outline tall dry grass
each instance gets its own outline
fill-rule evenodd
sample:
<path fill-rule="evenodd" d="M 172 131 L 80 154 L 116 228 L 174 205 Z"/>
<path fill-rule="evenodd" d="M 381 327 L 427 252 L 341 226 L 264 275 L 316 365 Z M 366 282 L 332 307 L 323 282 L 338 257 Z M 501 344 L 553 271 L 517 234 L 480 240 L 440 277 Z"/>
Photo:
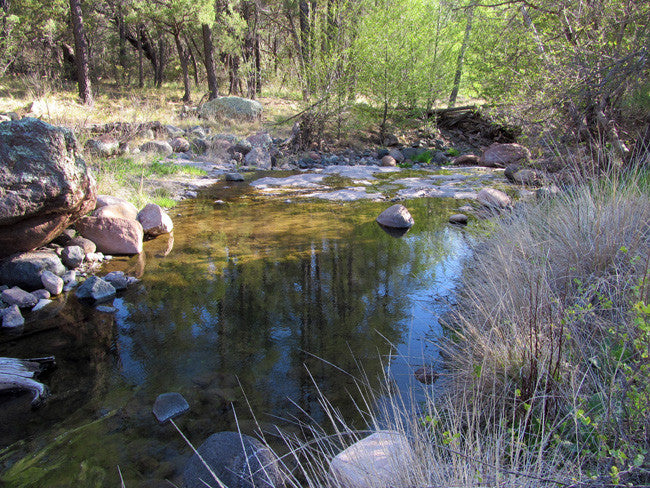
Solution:
<path fill-rule="evenodd" d="M 648 269 L 650 246 L 650 195 L 641 172 L 630 175 L 605 177 L 574 186 L 557 198 L 523 207 L 500 223 L 486 242 L 482 243 L 464 277 L 464 289 L 457 311 L 449 322 L 449 334 L 443 344 L 449 357 L 453 391 L 459 392 L 456 402 L 461 405 L 470 398 L 475 408 L 491 404 L 493 408 L 481 408 L 483 423 L 493 422 L 509 411 L 515 425 L 527 430 L 527 442 L 534 444 L 550 432 L 546 447 L 575 458 L 576 476 L 604 476 L 620 482 L 622 473 L 630 479 L 647 479 L 650 421 L 650 371 L 647 358 L 650 333 L 645 327 L 648 316 Z"/>

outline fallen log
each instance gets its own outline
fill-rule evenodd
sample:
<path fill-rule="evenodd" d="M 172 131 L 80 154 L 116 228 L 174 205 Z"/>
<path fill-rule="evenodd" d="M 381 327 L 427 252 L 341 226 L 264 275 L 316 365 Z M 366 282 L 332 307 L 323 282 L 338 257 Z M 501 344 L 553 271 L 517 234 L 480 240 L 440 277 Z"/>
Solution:
<path fill-rule="evenodd" d="M 18 391 L 29 391 L 33 393 L 33 398 L 31 403 L 33 407 L 39 406 L 47 396 L 48 392 L 47 387 L 34 379 L 45 370 L 54 365 L 54 357 L 27 359 L 8 358 L 0 357 L 0 393 L 6 393 Z"/>

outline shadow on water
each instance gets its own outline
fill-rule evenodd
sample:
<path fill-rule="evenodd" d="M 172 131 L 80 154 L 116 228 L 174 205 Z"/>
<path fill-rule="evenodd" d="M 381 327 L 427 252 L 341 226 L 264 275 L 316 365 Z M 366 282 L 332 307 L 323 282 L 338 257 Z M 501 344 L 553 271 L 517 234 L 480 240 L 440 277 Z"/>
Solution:
<path fill-rule="evenodd" d="M 401 354 L 391 367 L 399 384 L 411 387 L 412 368 L 436 351 L 427 349 L 426 338 L 439 333 L 437 320 L 460 272 L 460 260 L 467 252 L 462 232 L 445 225 L 448 214 L 458 206 L 458 201 L 424 200 L 407 202 L 417 224 L 402 239 L 388 236 L 374 221 L 387 203 L 285 203 L 279 200 L 259 199 L 240 188 L 215 187 L 208 198 L 185 202 L 174 210 L 175 234 L 145 243 L 145 253 L 136 257 L 115 259 L 103 270 L 122 269 L 143 279 L 113 301 L 116 314 L 101 313 L 69 296 L 59 316 L 28 324 L 34 334 L 23 338 L 0 337 L 0 356 L 26 357 L 56 355 L 59 366 L 46 380 L 53 397 L 38 411 L 27 410 L 27 396 L 0 399 L 0 425 L 2 478 L 6 486 L 118 486 L 118 464 L 130 488 L 152 480 L 177 480 L 190 453 L 172 429 L 158 425 L 150 411 L 157 394 L 169 391 L 181 392 L 190 403 L 190 412 L 178 420 L 180 428 L 198 445 L 213 432 L 238 428 L 251 435 L 259 427 L 268 432 L 275 424 L 291 431 L 293 418 L 313 417 L 317 421 L 324 420 L 318 402 L 317 386 L 353 425 L 364 425 L 354 405 L 357 390 L 353 376 L 379 377 L 392 354 Z"/>

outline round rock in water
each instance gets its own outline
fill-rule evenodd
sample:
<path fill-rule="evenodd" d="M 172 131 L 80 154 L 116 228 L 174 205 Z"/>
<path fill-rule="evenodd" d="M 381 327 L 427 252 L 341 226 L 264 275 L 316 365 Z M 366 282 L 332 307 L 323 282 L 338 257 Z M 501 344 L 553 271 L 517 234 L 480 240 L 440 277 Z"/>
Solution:
<path fill-rule="evenodd" d="M 239 173 L 233 172 L 231 173 L 226 173 L 225 176 L 225 180 L 228 181 L 238 182 L 245 181 L 245 180 L 244 176 Z"/>
<path fill-rule="evenodd" d="M 277 464 L 275 456 L 270 450 L 254 438 L 234 432 L 222 432 L 211 435 L 197 450 L 220 480 L 229 488 L 274 488 L 282 485 L 282 477 Z M 204 480 L 209 486 L 217 486 L 216 482 L 195 453 L 186 465 L 183 476 L 186 488 L 205 488 Z"/>
<path fill-rule="evenodd" d="M 129 283 L 129 280 L 125 273 L 121 271 L 114 271 L 109 273 L 102 278 L 109 283 L 117 290 L 122 290 L 126 289 Z"/>
<path fill-rule="evenodd" d="M 414 225 L 414 220 L 407 208 L 400 204 L 396 204 L 383 211 L 377 218 L 376 221 L 381 225 L 387 227 L 401 229 L 408 229 Z"/>
<path fill-rule="evenodd" d="M 460 225 L 467 225 L 468 221 L 468 217 L 466 215 L 462 214 L 454 214 L 449 217 L 449 221 L 451 224 Z"/>

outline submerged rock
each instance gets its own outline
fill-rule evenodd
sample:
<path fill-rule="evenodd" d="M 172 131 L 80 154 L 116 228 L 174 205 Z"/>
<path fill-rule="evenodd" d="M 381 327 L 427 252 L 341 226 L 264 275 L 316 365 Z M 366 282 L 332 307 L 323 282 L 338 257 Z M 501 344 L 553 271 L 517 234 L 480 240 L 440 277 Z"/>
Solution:
<path fill-rule="evenodd" d="M 259 441 L 249 436 L 235 432 L 222 432 L 211 435 L 197 450 L 224 485 L 229 488 L 274 488 L 282 485 L 282 477 L 274 454 Z M 205 488 L 205 484 L 202 480 L 211 485 L 217 486 L 216 482 L 195 453 L 185 466 L 183 476 L 186 488 Z"/>
<path fill-rule="evenodd" d="M 449 217 L 449 222 L 453 224 L 460 225 L 465 225 L 468 223 L 468 219 L 467 215 L 461 214 L 454 214 Z"/>
<path fill-rule="evenodd" d="M 409 228 L 414 225 L 414 220 L 407 208 L 400 204 L 396 204 L 383 211 L 377 218 L 376 221 L 380 224 L 386 227 L 396 228 L 400 229 Z"/>
<path fill-rule="evenodd" d="M 114 271 L 109 273 L 102 278 L 109 283 L 117 290 L 122 290 L 126 289 L 129 284 L 129 279 L 124 272 L 120 271 Z"/>
<path fill-rule="evenodd" d="M 415 378 L 421 383 L 426 384 L 432 384 L 438 379 L 439 375 L 434 369 L 428 366 L 424 366 L 417 369 L 414 373 Z"/>
<path fill-rule="evenodd" d="M 238 182 L 245 181 L 245 180 L 244 176 L 239 173 L 233 172 L 231 173 L 226 173 L 225 176 L 225 180 L 228 181 Z"/>

